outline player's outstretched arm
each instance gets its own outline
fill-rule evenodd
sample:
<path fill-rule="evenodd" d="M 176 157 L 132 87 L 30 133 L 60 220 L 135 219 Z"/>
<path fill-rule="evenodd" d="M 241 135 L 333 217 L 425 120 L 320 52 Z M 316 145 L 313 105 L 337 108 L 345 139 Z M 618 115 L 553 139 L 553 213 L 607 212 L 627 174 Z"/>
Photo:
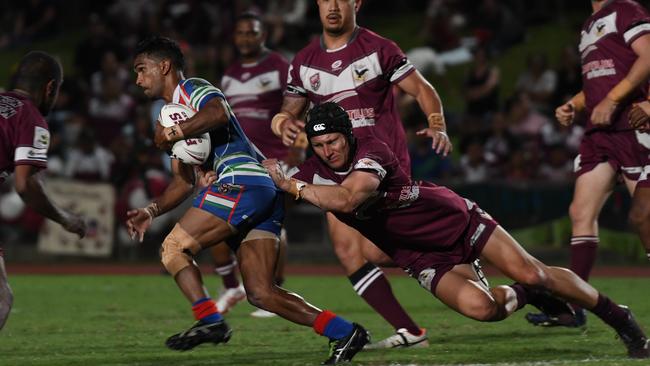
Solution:
<path fill-rule="evenodd" d="M 225 125 L 229 122 L 230 115 L 222 103 L 220 98 L 212 98 L 190 118 L 184 121 L 181 125 L 177 125 L 165 128 L 158 122 L 156 126 L 154 141 L 157 147 L 163 150 L 167 150 L 172 146 L 174 142 L 184 139 L 201 136 L 204 133 Z"/>
<path fill-rule="evenodd" d="M 375 194 L 380 183 L 379 177 L 373 173 L 362 171 L 354 171 L 339 185 L 319 185 L 311 184 L 295 179 L 286 177 L 278 163 L 275 159 L 264 160 L 263 164 L 268 171 L 277 186 L 281 189 L 293 195 L 297 199 L 303 199 L 326 211 L 349 213 L 352 212 L 370 197 Z"/>
<path fill-rule="evenodd" d="M 172 180 L 161 196 L 157 198 L 150 204 L 147 207 L 130 210 L 126 213 L 128 218 L 126 224 L 128 232 L 132 239 L 138 238 L 141 243 L 144 237 L 144 233 L 148 230 L 154 218 L 176 207 L 194 192 L 194 184 L 196 180 L 194 173 L 194 167 L 183 163 L 176 159 L 172 159 Z"/>
<path fill-rule="evenodd" d="M 274 134 L 282 139 L 282 141 L 285 146 L 294 146 L 298 141 L 306 147 L 305 140 L 299 137 L 304 130 L 304 123 L 302 119 L 308 104 L 308 101 L 306 97 L 290 95 L 292 96 L 284 96 L 281 111 L 273 117 L 271 124 L 271 128 Z"/>
<path fill-rule="evenodd" d="M 86 235 L 86 225 L 82 217 L 54 205 L 44 191 L 39 172 L 39 168 L 29 165 L 18 165 L 15 169 L 15 189 L 25 203 L 40 214 L 58 223 L 65 229 L 70 232 L 77 234 L 81 239 Z"/>
<path fill-rule="evenodd" d="M 446 126 L 441 99 L 431 84 L 417 71 L 410 74 L 397 84 L 402 90 L 416 99 L 421 109 L 427 117 L 428 127 L 417 132 L 418 135 L 426 136 L 432 139 L 432 148 L 436 153 L 446 155 L 452 151 L 453 147 L 446 131 Z"/>

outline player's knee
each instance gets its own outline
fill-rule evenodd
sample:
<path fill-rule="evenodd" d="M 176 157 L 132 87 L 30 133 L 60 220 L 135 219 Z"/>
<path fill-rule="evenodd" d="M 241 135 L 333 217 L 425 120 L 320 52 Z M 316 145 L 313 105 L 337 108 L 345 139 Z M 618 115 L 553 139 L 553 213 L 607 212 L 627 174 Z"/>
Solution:
<path fill-rule="evenodd" d="M 569 215 L 573 226 L 582 224 L 587 225 L 591 224 L 596 218 L 593 213 L 589 212 L 584 205 L 581 204 L 574 201 L 570 204 L 569 211 Z"/>
<path fill-rule="evenodd" d="M 487 296 L 479 296 L 469 299 L 463 306 L 463 313 L 467 316 L 478 321 L 486 322 L 500 320 L 498 317 L 499 312 L 498 307 L 495 301 Z"/>
<path fill-rule="evenodd" d="M 161 261 L 165 268 L 172 276 L 176 276 L 183 269 L 191 265 L 193 260 L 191 256 L 197 253 L 200 249 L 200 245 L 177 224 L 163 242 L 160 253 Z"/>
<path fill-rule="evenodd" d="M 534 287 L 546 287 L 548 280 L 548 276 L 544 267 L 531 263 L 521 268 L 521 269 L 515 279 L 515 280 L 523 285 Z"/>
<path fill-rule="evenodd" d="M 650 225 L 650 204 L 635 202 L 630 209 L 629 216 L 629 221 L 637 230 L 645 225 Z"/>
<path fill-rule="evenodd" d="M 1 286 L 0 289 L 0 330 L 9 316 L 9 314 L 12 308 L 14 297 L 10 287 L 8 286 Z"/>
<path fill-rule="evenodd" d="M 269 304 L 272 300 L 274 296 L 274 292 L 272 286 L 268 285 L 258 284 L 252 285 L 248 284 L 245 286 L 247 298 L 248 302 L 252 305 L 264 309 L 268 309 Z"/>

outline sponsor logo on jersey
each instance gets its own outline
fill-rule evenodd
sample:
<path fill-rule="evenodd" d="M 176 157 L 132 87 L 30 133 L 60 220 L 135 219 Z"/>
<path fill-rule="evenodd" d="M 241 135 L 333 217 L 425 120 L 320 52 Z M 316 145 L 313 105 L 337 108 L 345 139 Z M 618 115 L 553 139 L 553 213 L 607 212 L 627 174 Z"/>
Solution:
<path fill-rule="evenodd" d="M 320 75 L 320 73 L 316 73 L 309 78 L 311 86 L 313 90 L 318 90 L 321 84 Z"/>
<path fill-rule="evenodd" d="M 49 147 L 50 137 L 49 131 L 43 127 L 35 126 L 34 134 L 33 147 L 37 149 L 46 149 Z"/>
<path fill-rule="evenodd" d="M 244 80 L 248 80 L 246 79 L 250 78 L 251 74 L 250 72 L 247 72 L 243 73 L 241 77 L 243 81 Z"/>
<path fill-rule="evenodd" d="M 418 281 L 422 287 L 430 291 L 432 282 L 436 275 L 436 269 L 432 268 L 422 270 L 418 276 Z"/>
<path fill-rule="evenodd" d="M 260 78 L 260 79 L 259 83 L 261 88 L 265 88 L 270 85 L 271 81 L 271 80 L 264 78 Z"/>
<path fill-rule="evenodd" d="M 332 63 L 331 68 L 334 71 L 336 71 L 340 69 L 342 64 L 342 60 L 336 60 L 336 61 Z"/>

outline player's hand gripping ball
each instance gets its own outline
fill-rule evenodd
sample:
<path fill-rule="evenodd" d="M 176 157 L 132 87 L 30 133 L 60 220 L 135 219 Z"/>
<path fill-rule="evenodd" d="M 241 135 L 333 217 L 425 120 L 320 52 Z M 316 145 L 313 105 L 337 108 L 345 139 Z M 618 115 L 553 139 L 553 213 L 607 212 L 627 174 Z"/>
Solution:
<path fill-rule="evenodd" d="M 177 141 L 172 147 L 170 156 L 184 163 L 194 165 L 201 165 L 208 159 L 211 149 L 210 137 L 208 133 L 205 133 L 199 137 L 195 137 Z M 190 108 L 181 104 L 169 103 L 162 107 L 158 120 L 163 127 L 169 127 L 180 124 L 191 117 L 196 113 Z"/>

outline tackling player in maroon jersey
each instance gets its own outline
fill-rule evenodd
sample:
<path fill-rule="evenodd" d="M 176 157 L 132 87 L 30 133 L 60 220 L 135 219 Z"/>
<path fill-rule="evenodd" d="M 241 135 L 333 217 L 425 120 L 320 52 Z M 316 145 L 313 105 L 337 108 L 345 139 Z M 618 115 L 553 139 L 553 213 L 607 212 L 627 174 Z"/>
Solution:
<path fill-rule="evenodd" d="M 447 135 L 441 102 L 435 90 L 413 66 L 395 43 L 356 24 L 356 13 L 362 4 L 362 0 L 317 0 L 323 30 L 322 37 L 313 41 L 297 54 L 291 64 L 287 89 L 281 112 L 273 118 L 272 128 L 288 147 L 292 145 L 303 129 L 304 123 L 300 120 L 310 103 L 317 104 L 332 101 L 342 106 L 350 115 L 356 136 L 372 135 L 387 143 L 398 156 L 406 172 L 410 173 L 410 162 L 405 134 L 397 109 L 392 90 L 395 85 L 416 99 L 429 123 L 429 128 L 422 129 L 418 134 L 432 138 L 432 148 L 438 153 L 446 154 L 453 148 Z M 329 232 L 335 252 L 357 293 L 396 329 L 396 334 L 374 345 L 375 348 L 427 346 L 426 331 L 418 326 L 403 309 L 393 294 L 390 285 L 383 273 L 374 263 L 384 263 L 390 261 L 376 246 L 353 229 L 343 224 L 333 214 L 327 213 Z"/>
<path fill-rule="evenodd" d="M 305 128 L 309 143 L 315 154 L 295 170 L 292 178 L 286 177 L 274 159 L 263 162 L 277 186 L 299 199 L 303 199 L 337 216 L 339 220 L 353 227 L 380 247 L 397 264 L 442 302 L 459 313 L 479 321 L 501 321 L 527 304 L 534 305 L 546 312 L 558 311 L 558 317 L 572 317 L 574 312 L 564 302 L 564 311 L 550 294 L 575 303 L 592 312 L 615 330 L 624 343 L 631 358 L 650 358 L 647 338 L 627 307 L 618 305 L 567 269 L 547 266 L 529 254 L 493 219 L 473 202 L 462 197 L 447 188 L 427 182 L 414 183 L 403 169 L 398 157 L 388 145 L 373 136 L 354 137 L 348 113 L 334 103 L 330 102 L 315 106 L 309 113 Z M 502 273 L 517 282 L 513 285 L 488 288 L 473 273 L 460 270 L 480 256 L 484 257 Z"/>

